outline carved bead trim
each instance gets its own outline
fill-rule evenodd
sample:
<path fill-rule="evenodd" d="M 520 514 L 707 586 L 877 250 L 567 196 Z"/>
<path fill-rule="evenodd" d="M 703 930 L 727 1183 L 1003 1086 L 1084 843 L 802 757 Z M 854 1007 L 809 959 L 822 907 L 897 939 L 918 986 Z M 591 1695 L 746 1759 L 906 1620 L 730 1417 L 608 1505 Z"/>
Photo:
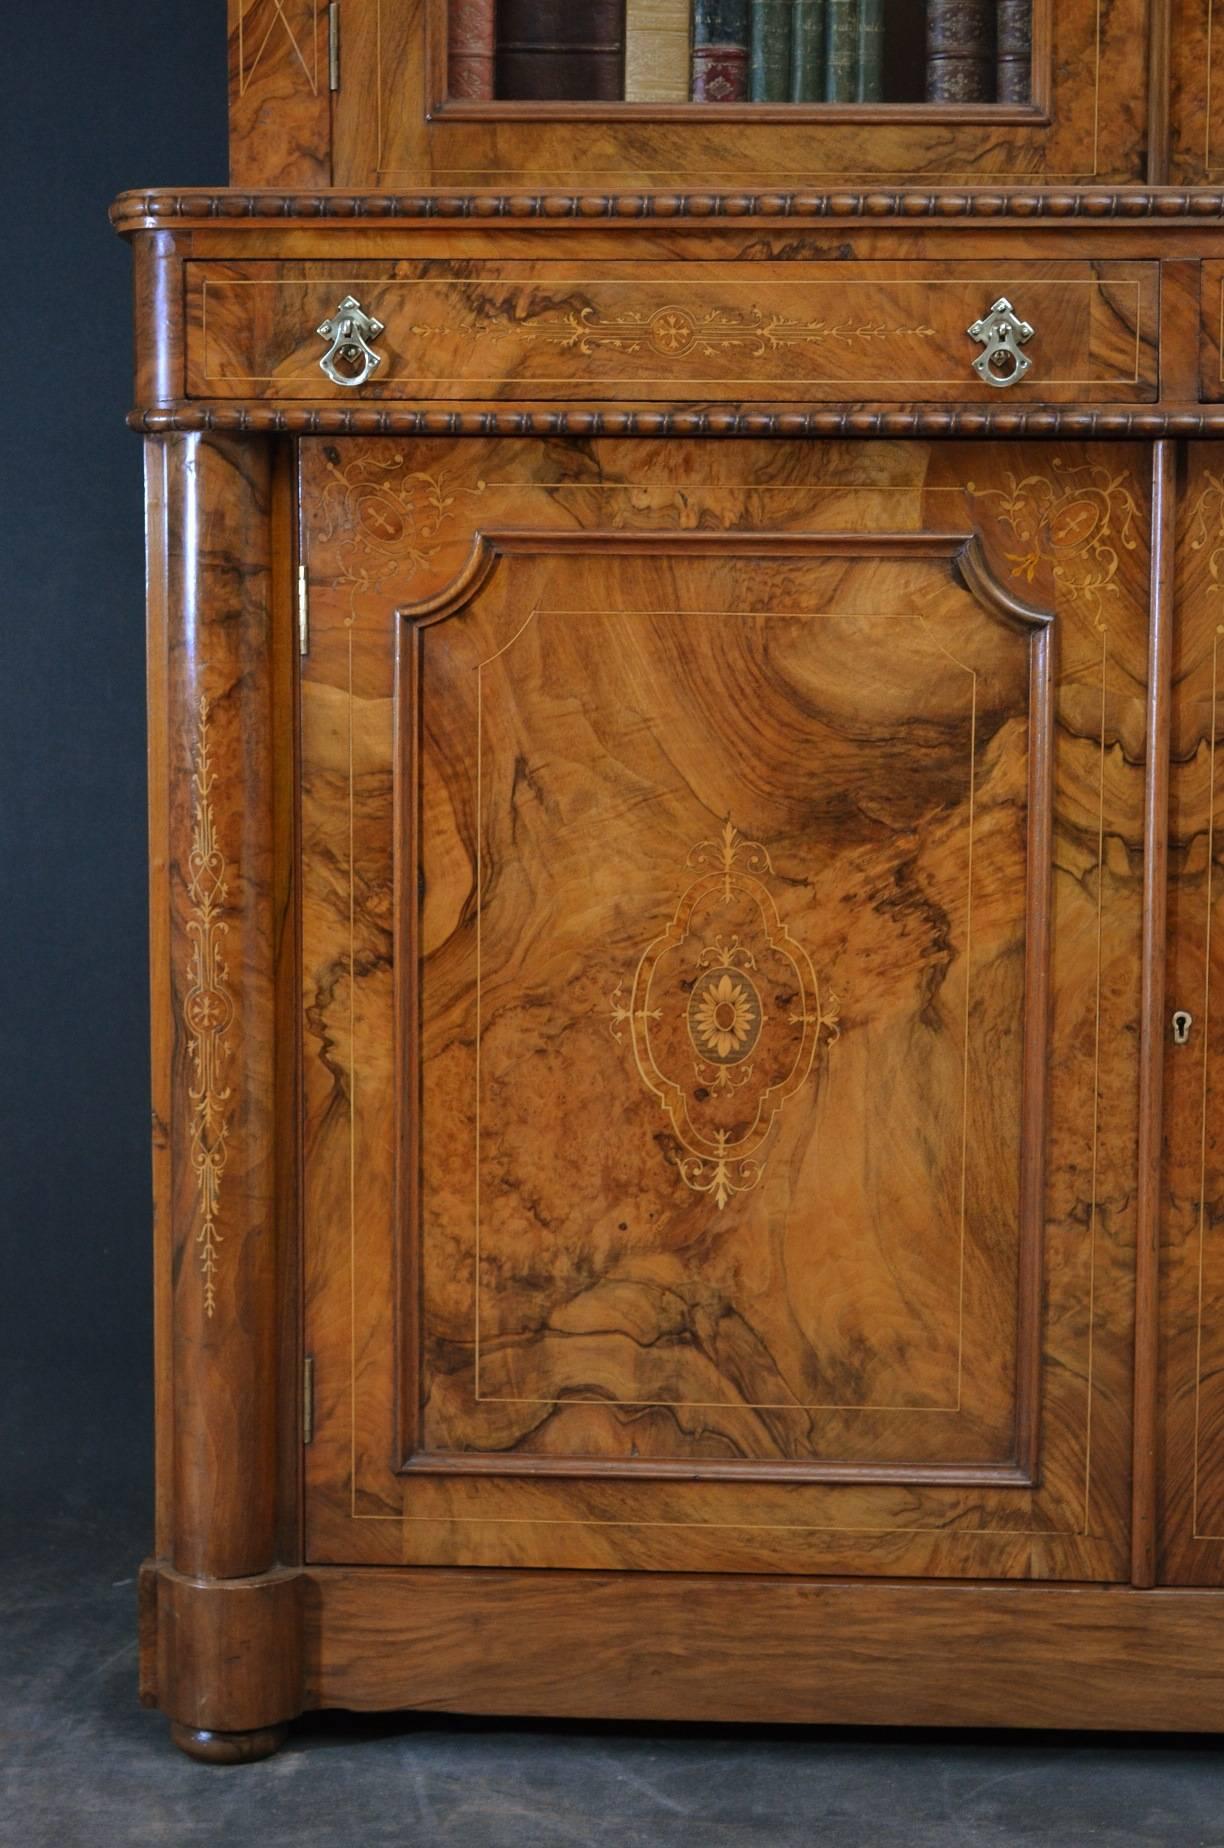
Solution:
<path fill-rule="evenodd" d="M 1042 408 L 895 408 L 868 410 L 836 406 L 799 412 L 770 410 L 634 411 L 606 410 L 421 410 L 392 405 L 354 407 L 225 403 L 181 403 L 174 406 L 136 409 L 128 416 L 129 427 L 147 435 L 199 431 L 294 435 L 487 437 L 735 437 L 800 439 L 809 438 L 1072 438 L 1080 440 L 1191 438 L 1224 435 L 1224 405 L 1185 410 Z"/>
<path fill-rule="evenodd" d="M 210 703 L 206 695 L 199 696 L 197 737 L 192 779 L 192 836 L 187 865 L 190 908 L 186 928 L 191 947 L 183 1009 L 192 1074 L 188 1092 L 191 1107 L 190 1162 L 196 1181 L 199 1216 L 196 1243 L 203 1284 L 205 1314 L 211 1319 L 216 1308 L 216 1283 L 222 1239 L 217 1227 L 224 1173 L 228 1157 L 229 1107 L 233 1092 L 223 1077 L 229 1049 L 227 1039 L 234 1012 L 222 946 L 229 927 L 223 916 L 228 890 L 227 864 L 217 842 L 212 794 L 216 778 L 209 741 Z"/>
<path fill-rule="evenodd" d="M 162 226 L 173 220 L 300 220 L 343 223 L 397 220 L 608 220 L 811 219 L 1062 220 L 1224 218 L 1224 193 L 1212 190 L 1062 188 L 1021 190 L 983 188 L 974 189 L 721 192 L 491 192 L 459 193 L 163 191 L 122 193 L 110 210 L 112 222 L 120 232 Z"/>

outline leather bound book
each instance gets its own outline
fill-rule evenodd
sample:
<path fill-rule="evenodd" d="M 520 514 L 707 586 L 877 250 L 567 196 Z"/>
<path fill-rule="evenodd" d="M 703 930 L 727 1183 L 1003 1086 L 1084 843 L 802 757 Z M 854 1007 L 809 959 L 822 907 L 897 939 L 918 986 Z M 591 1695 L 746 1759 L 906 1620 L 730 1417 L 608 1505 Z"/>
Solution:
<path fill-rule="evenodd" d="M 1002 102 L 1028 102 L 1031 94 L 1032 23 L 1032 0 L 998 0 L 997 27 L 997 71 L 996 98 Z"/>
<path fill-rule="evenodd" d="M 499 100 L 574 100 L 619 101 L 623 97 L 625 0 L 507 0 L 497 0 L 496 94 Z"/>
<path fill-rule="evenodd" d="M 826 27 L 825 98 L 826 102 L 852 102 L 858 99 L 858 26 L 859 0 L 826 0 Z"/>
<path fill-rule="evenodd" d="M 793 0 L 750 0 L 749 99 L 754 102 L 781 102 L 789 100 L 791 75 Z"/>
<path fill-rule="evenodd" d="M 690 68 L 690 0 L 626 0 L 625 101 L 684 102 L 689 98 Z"/>
<path fill-rule="evenodd" d="M 495 49 L 494 0 L 449 0 L 448 17 L 447 89 L 450 99 L 490 100 L 494 93 L 494 55 Z"/>
<path fill-rule="evenodd" d="M 859 0 L 856 99 L 861 102 L 880 101 L 883 95 L 884 0 Z"/>
<path fill-rule="evenodd" d="M 748 0 L 694 0 L 693 23 L 692 96 L 694 101 L 729 102 L 745 100 L 747 93 L 748 57 Z"/>
<path fill-rule="evenodd" d="M 994 0 L 927 0 L 927 100 L 934 102 L 972 102 L 994 100 L 995 67 Z"/>
<path fill-rule="evenodd" d="M 790 100 L 794 102 L 813 102 L 822 100 L 824 91 L 825 25 L 825 0 L 794 0 Z"/>

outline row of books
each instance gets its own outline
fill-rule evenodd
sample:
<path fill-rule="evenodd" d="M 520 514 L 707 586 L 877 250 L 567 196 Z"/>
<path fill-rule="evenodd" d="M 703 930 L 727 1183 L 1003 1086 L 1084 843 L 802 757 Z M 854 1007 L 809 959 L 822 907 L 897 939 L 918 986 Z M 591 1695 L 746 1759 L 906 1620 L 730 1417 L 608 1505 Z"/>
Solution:
<path fill-rule="evenodd" d="M 449 0 L 448 94 L 464 100 L 834 103 L 921 99 L 933 102 L 1024 101 L 1031 95 L 1031 0 L 580 0 Z"/>
<path fill-rule="evenodd" d="M 934 102 L 1027 102 L 1031 95 L 1032 29 L 1032 0 L 926 0 L 926 98 Z"/>

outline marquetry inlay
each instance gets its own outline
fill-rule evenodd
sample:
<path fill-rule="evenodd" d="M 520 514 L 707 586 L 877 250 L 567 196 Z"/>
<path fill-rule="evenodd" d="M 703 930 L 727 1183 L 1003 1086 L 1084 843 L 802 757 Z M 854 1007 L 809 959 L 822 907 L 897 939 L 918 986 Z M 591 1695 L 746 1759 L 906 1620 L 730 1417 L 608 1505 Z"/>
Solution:
<path fill-rule="evenodd" d="M 640 1079 L 659 1101 L 676 1141 L 675 1163 L 680 1179 L 695 1192 L 711 1194 L 719 1210 L 735 1195 L 755 1188 L 765 1168 L 765 1149 L 783 1106 L 811 1077 L 822 1035 L 827 1046 L 838 1037 L 838 997 L 823 997 L 808 951 L 789 933 L 770 888 L 775 872 L 766 846 L 744 837 L 728 817 L 718 836 L 695 844 L 684 865 L 698 875 L 683 889 L 669 923 L 643 949 L 627 996 L 623 979 L 610 996 L 610 1031 L 618 1041 L 628 1036 Z"/>
<path fill-rule="evenodd" d="M 223 1179 L 228 1157 L 229 1109 L 233 1091 L 225 1079 L 229 1033 L 234 1011 L 222 948 L 229 927 L 223 916 L 228 892 L 227 864 L 217 839 L 213 795 L 216 779 L 209 734 L 211 711 L 207 695 L 199 696 L 196 745 L 191 783 L 193 811 L 187 890 L 190 906 L 186 927 L 190 948 L 183 1008 L 192 1072 L 189 1093 L 191 1112 L 190 1160 L 196 1183 L 199 1219 L 195 1237 L 203 1283 L 205 1314 L 211 1318 L 216 1308 L 216 1285 L 222 1240 L 218 1227 Z"/>
<path fill-rule="evenodd" d="M 242 0 L 237 17 L 239 96 L 244 95 L 262 61 L 288 58 L 312 93 L 318 95 L 320 86 L 318 43 L 318 0 L 289 0 L 290 14 L 286 10 L 286 0 Z"/>
<path fill-rule="evenodd" d="M 482 495 L 484 482 L 473 487 L 451 487 L 438 472 L 405 470 L 400 455 L 380 456 L 365 446 L 344 462 L 327 458 L 328 479 L 320 501 L 324 516 L 319 542 L 340 539 L 341 580 L 351 597 L 378 590 L 407 566 L 424 569 L 441 549 L 443 529 L 459 495 Z"/>
<path fill-rule="evenodd" d="M 737 349 L 758 358 L 799 343 L 812 348 L 831 343 L 848 346 L 909 336 L 934 340 L 936 328 L 922 323 L 892 326 L 881 320 L 847 319 L 833 322 L 821 317 L 803 319 L 753 305 L 740 315 L 720 308 L 696 310 L 671 302 L 652 311 L 629 309 L 608 315 L 587 304 L 556 317 L 542 317 L 525 326 L 517 323 L 512 331 L 522 339 L 553 344 L 589 357 L 601 346 L 632 354 L 648 351 L 666 359 L 680 359 L 694 353 L 710 359 L 723 349 Z"/>
<path fill-rule="evenodd" d="M 973 481 L 967 484 L 968 492 L 993 505 L 1001 522 L 1011 531 L 1020 549 L 1005 553 L 1014 575 L 1032 583 L 1043 558 L 1050 558 L 1055 584 L 1070 602 L 1083 602 L 1098 629 L 1104 629 L 1104 600 L 1113 593 L 1120 564 L 1120 550 L 1136 550 L 1141 514 L 1125 473 L 1100 464 L 1086 464 L 1068 468 L 1055 456 L 1049 473 L 1034 473 L 1020 478 L 1008 471 L 1005 488 L 975 488 Z"/>

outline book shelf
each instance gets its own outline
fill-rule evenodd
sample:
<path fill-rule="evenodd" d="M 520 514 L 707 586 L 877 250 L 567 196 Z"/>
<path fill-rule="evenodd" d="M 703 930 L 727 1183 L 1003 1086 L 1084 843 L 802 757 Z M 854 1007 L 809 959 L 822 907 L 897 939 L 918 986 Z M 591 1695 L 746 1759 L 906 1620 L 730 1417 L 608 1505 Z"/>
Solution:
<path fill-rule="evenodd" d="M 661 106 L 687 110 L 703 106 L 923 106 L 1028 104 L 1033 96 L 1033 0 L 593 0 L 579 8 L 567 0 L 450 0 L 445 6 L 445 95 L 447 102 L 525 105 L 580 103 Z"/>

